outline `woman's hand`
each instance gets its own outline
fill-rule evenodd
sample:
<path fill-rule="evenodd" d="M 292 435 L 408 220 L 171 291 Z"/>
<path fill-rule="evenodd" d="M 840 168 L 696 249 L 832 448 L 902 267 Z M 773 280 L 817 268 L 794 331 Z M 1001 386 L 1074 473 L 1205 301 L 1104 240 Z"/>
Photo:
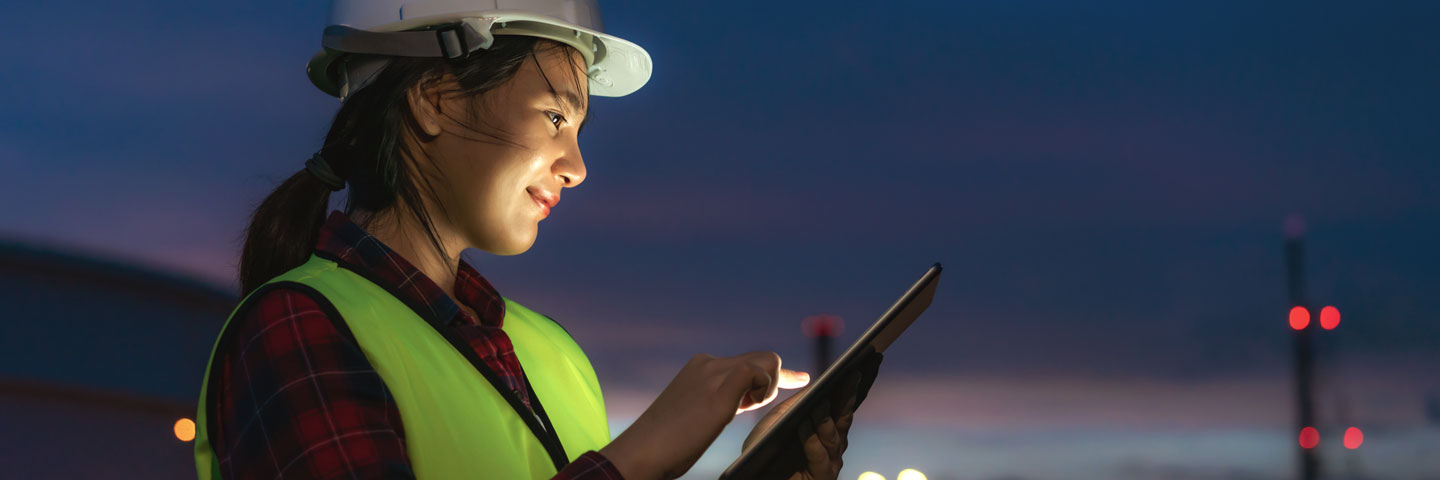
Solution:
<path fill-rule="evenodd" d="M 729 422 L 740 412 L 759 408 L 771 402 L 778 394 L 780 388 L 790 389 L 804 387 L 809 381 L 809 374 L 782 369 L 780 357 L 773 352 L 754 352 L 738 356 L 719 358 L 702 354 L 692 358 L 652 404 L 635 422 L 599 452 L 609 459 L 627 480 L 674 479 L 688 471 Z"/>
<path fill-rule="evenodd" d="M 801 426 L 802 447 L 805 454 L 805 469 L 792 475 L 789 480 L 836 480 L 843 465 L 842 455 L 848 447 L 848 432 L 853 421 L 853 399 L 838 416 L 833 413 L 821 415 L 819 419 L 811 421 Z"/>
<path fill-rule="evenodd" d="M 799 441 L 805 456 L 804 468 L 790 476 L 789 480 L 836 480 L 843 465 L 842 455 L 848 447 L 848 432 L 853 422 L 853 414 L 858 403 L 857 395 L 861 384 L 859 375 L 855 375 L 834 401 L 843 401 L 844 405 L 838 405 L 829 400 L 822 403 L 815 411 L 815 415 L 800 426 Z M 779 418 L 794 405 L 802 392 L 798 392 L 778 404 L 759 421 L 742 444 L 742 452 L 748 451 Z"/>

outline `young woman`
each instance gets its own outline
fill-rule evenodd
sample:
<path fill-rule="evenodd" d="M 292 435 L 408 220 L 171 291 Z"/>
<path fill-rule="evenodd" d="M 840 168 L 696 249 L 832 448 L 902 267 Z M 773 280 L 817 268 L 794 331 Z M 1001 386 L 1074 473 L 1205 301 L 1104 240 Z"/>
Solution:
<path fill-rule="evenodd" d="M 539 224 L 558 203 L 562 189 L 580 185 L 587 175 L 576 137 L 587 119 L 589 95 L 625 96 L 646 83 L 651 63 L 642 48 L 600 32 L 594 3 L 545 0 L 497 3 L 449 0 L 405 4 L 380 0 L 338 0 L 324 42 L 327 48 L 310 63 L 312 81 L 344 100 L 319 152 L 263 201 L 254 213 L 240 263 L 243 299 L 218 337 L 201 393 L 195 461 L 201 478 L 591 478 L 643 480 L 677 477 L 687 471 L 735 416 L 773 401 L 779 388 L 799 388 L 809 376 L 784 369 L 775 353 L 757 352 L 731 357 L 694 356 L 636 422 L 611 441 L 595 371 L 572 338 L 553 320 L 501 296 L 474 268 L 460 259 L 462 249 L 477 248 L 499 255 L 521 254 L 533 245 Z M 854 404 L 818 421 L 804 443 L 805 464 L 795 478 L 837 478 Z M 348 188 L 345 211 L 326 214 L 331 192 Z"/>

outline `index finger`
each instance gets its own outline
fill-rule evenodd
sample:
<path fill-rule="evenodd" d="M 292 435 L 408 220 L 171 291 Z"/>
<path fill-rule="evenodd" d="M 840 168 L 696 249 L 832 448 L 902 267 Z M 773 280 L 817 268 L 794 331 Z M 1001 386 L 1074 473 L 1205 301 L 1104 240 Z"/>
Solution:
<path fill-rule="evenodd" d="M 778 387 L 784 389 L 796 389 L 804 387 L 810 383 L 810 376 L 807 372 L 790 370 L 782 368 L 779 371 L 779 378 Z"/>

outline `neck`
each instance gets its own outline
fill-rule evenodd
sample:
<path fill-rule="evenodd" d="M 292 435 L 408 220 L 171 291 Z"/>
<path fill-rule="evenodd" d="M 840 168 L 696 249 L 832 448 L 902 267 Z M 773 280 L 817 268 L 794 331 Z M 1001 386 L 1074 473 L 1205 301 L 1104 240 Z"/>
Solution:
<path fill-rule="evenodd" d="M 446 258 L 441 256 L 418 221 L 406 215 L 396 213 L 398 207 L 380 215 L 357 214 L 356 222 L 366 226 L 368 232 L 413 265 L 462 307 L 467 308 L 455 297 L 454 284 L 461 251 L 464 247 L 454 240 L 455 237 L 446 226 L 437 221 L 434 226 L 440 243 L 445 246 Z"/>

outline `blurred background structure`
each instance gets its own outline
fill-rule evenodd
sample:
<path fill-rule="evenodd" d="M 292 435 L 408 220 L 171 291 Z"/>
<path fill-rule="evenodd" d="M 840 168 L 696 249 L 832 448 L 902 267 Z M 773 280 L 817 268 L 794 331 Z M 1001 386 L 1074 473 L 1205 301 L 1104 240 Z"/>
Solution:
<path fill-rule="evenodd" d="M 595 361 L 616 433 L 638 415 L 691 355 L 768 349 L 807 369 L 817 357 L 796 322 L 823 311 L 850 324 L 832 340 L 842 349 L 933 261 L 948 270 L 931 310 L 895 346 L 852 434 L 845 479 L 869 471 L 892 480 L 909 467 L 933 480 L 1058 479 L 1295 479 L 1303 442 L 1313 446 L 1321 479 L 1440 479 L 1440 248 L 1440 134 L 1439 2 L 1212 2 L 1184 5 L 1130 0 L 1090 3 L 1030 0 L 1009 2 L 826 2 L 603 2 L 607 29 L 648 48 L 656 65 L 651 84 L 630 97 L 596 100 L 582 143 L 589 175 L 543 223 L 533 250 L 513 257 L 466 253 L 501 293 L 561 321 Z M 192 406 L 204 360 L 233 297 L 239 242 L 250 209 L 317 148 L 337 104 L 305 81 L 303 64 L 318 47 L 325 3 L 151 1 L 87 5 L 21 1 L 0 15 L 0 45 L 0 77 L 0 232 L 4 253 L 1 469 L 63 479 L 107 468 L 109 478 L 184 478 L 189 473 L 188 445 L 175 437 L 172 424 Z M 1318 325 L 1331 305 L 1344 316 L 1337 329 L 1311 330 L 1313 433 L 1298 433 L 1296 359 L 1282 220 L 1293 213 L 1305 216 L 1306 313 Z M 712 478 L 733 459 L 754 418 L 742 415 L 686 478 Z M 1364 432 L 1357 449 L 1345 447 L 1350 426 Z"/>
<path fill-rule="evenodd" d="M 178 438 L 176 422 L 193 421 L 198 389 L 195 379 L 202 375 L 216 328 L 234 306 L 235 296 L 212 285 L 147 268 L 10 241 L 0 243 L 0 303 L 4 308 L 4 321 L 0 323 L 0 425 L 5 425 L 0 443 L 0 470 L 8 478 L 181 478 L 194 477 L 192 445 Z"/>

